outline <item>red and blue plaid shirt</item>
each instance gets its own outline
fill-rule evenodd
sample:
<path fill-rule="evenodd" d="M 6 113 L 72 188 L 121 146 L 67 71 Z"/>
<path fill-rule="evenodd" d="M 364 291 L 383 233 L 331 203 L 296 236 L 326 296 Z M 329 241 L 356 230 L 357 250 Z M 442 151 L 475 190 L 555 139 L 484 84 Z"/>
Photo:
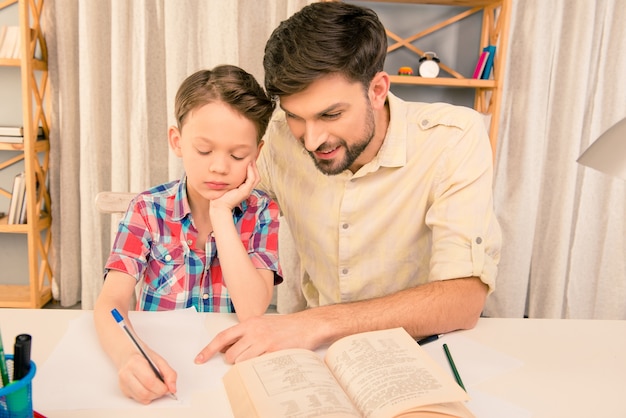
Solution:
<path fill-rule="evenodd" d="M 182 180 L 160 185 L 138 195 L 131 203 L 119 226 L 117 236 L 105 267 L 105 275 L 110 270 L 119 270 L 142 282 L 136 309 L 150 311 L 180 309 L 194 307 L 200 312 L 234 312 L 234 307 L 223 279 L 214 236 L 209 235 L 204 251 L 195 248 L 199 233 L 193 223 L 186 193 L 186 175 Z M 278 218 L 279 210 L 277 204 L 262 192 L 254 190 L 249 197 L 233 210 L 233 220 L 243 243 L 255 268 L 274 270 L 277 284 L 281 281 L 278 260 Z"/>

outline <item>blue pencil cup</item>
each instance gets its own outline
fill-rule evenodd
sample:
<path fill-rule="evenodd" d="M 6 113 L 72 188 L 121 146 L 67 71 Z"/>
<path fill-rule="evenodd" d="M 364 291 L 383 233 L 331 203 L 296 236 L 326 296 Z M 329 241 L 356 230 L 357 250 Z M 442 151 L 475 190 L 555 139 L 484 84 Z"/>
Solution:
<path fill-rule="evenodd" d="M 0 388 L 0 418 L 33 418 L 32 395 L 32 380 L 36 372 L 36 364 L 31 360 L 29 373 L 24 377 L 18 381 L 12 382 L 5 387 Z M 13 355 L 6 355 L 7 367 L 11 378 L 13 374 Z"/>

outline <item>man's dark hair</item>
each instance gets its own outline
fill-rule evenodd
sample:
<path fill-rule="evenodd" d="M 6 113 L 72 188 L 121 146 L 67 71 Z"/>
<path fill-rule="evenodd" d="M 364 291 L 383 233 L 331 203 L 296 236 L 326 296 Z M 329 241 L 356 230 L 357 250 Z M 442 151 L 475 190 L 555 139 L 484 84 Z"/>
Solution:
<path fill-rule="evenodd" d="M 387 51 L 387 38 L 385 29 L 375 12 L 369 9 L 341 2 L 318 2 L 307 6 L 280 24 L 273 32 L 265 47 L 264 65 L 266 90 L 271 97 L 289 95 L 302 91 L 319 78 L 329 74 L 340 74 L 350 81 L 360 82 L 367 89 L 374 76 L 383 69 Z"/>

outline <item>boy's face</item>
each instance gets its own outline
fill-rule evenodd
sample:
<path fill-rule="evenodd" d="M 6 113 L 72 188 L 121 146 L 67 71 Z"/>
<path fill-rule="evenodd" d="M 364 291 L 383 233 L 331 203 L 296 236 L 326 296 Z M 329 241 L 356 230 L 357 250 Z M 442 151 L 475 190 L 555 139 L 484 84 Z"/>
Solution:
<path fill-rule="evenodd" d="M 257 130 L 253 123 L 231 107 L 221 102 L 212 102 L 190 112 L 180 132 L 176 127 L 170 128 L 169 137 L 171 147 L 177 156 L 182 158 L 185 171 L 187 175 L 187 192 L 190 199 L 194 201 L 198 199 L 213 200 L 238 187 L 245 181 L 249 164 L 256 159 L 261 145 L 257 143 Z"/>

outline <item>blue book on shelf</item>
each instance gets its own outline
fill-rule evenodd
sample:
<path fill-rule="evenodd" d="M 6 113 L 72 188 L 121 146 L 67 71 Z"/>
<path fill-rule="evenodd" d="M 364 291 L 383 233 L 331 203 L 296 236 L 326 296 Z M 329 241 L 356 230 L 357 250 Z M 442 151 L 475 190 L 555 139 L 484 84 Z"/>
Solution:
<path fill-rule="evenodd" d="M 491 72 L 493 68 L 494 59 L 496 51 L 496 46 L 494 45 L 490 45 L 483 48 L 483 51 L 489 52 L 485 66 L 482 74 L 480 78 L 483 79 L 489 79 L 490 77 Z"/>

